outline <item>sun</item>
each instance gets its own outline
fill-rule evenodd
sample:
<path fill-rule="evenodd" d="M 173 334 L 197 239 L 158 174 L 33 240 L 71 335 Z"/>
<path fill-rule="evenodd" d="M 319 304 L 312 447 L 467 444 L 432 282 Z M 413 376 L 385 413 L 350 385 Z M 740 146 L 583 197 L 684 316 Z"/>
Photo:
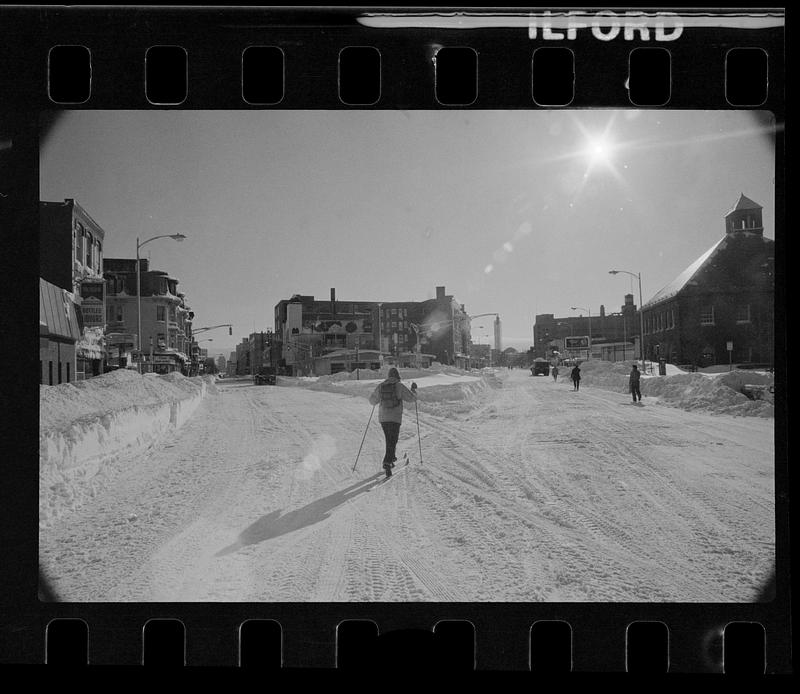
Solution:
<path fill-rule="evenodd" d="M 595 164 L 608 164 L 611 159 L 613 149 L 612 145 L 602 136 L 589 143 L 588 152 L 590 163 Z"/>
<path fill-rule="evenodd" d="M 615 149 L 615 145 L 607 131 L 599 134 L 592 134 L 585 132 L 586 144 L 583 153 L 587 163 L 587 174 L 597 167 L 601 167 L 613 170 Z"/>

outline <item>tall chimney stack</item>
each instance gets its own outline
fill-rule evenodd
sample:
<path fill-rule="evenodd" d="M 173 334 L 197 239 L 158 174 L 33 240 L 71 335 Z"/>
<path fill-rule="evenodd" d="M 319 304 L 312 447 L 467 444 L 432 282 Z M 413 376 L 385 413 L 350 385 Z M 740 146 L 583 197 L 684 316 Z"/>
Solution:
<path fill-rule="evenodd" d="M 330 294 L 331 314 L 335 316 L 336 310 L 336 301 L 335 288 L 331 288 L 330 290 Z"/>

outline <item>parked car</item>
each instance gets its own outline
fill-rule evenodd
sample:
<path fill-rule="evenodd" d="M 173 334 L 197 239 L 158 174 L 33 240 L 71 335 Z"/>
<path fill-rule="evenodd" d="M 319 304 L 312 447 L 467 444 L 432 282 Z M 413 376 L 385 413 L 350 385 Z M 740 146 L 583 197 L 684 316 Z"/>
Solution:
<path fill-rule="evenodd" d="M 257 385 L 275 385 L 277 380 L 276 375 L 276 367 L 266 366 L 264 367 L 260 367 L 254 376 L 254 383 Z"/>
<path fill-rule="evenodd" d="M 533 367 L 532 365 L 531 370 L 533 376 L 541 375 L 548 376 L 550 372 L 550 366 L 549 362 L 545 359 L 541 358 L 534 359 Z"/>

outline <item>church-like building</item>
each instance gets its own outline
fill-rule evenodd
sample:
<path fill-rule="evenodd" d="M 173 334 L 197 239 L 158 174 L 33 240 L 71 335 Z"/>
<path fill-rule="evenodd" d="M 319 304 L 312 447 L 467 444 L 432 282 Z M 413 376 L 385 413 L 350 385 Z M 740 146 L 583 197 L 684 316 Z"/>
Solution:
<path fill-rule="evenodd" d="M 704 366 L 723 363 L 772 365 L 774 345 L 774 240 L 763 237 L 762 206 L 741 194 L 736 204 L 725 216 L 725 235 L 716 243 L 643 305 L 645 359 L 663 358 L 672 363 Z"/>

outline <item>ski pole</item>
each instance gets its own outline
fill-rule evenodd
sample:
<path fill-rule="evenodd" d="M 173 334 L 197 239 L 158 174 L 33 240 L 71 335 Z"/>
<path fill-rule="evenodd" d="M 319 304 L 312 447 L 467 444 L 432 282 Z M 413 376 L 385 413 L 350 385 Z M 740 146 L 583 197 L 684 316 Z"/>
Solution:
<path fill-rule="evenodd" d="M 416 397 L 415 399 L 415 406 L 416 420 L 418 436 L 418 440 L 420 456 L 420 465 L 423 461 L 422 454 L 421 441 L 419 425 L 418 407 Z M 412 390 L 416 396 L 417 387 L 416 383 L 412 383 Z"/>
<path fill-rule="evenodd" d="M 362 439 L 362 441 L 352 470 L 355 471 L 358 460 L 362 448 L 364 443 L 369 426 L 371 422 L 371 419 L 374 412 L 375 406 L 374 404 Z"/>

